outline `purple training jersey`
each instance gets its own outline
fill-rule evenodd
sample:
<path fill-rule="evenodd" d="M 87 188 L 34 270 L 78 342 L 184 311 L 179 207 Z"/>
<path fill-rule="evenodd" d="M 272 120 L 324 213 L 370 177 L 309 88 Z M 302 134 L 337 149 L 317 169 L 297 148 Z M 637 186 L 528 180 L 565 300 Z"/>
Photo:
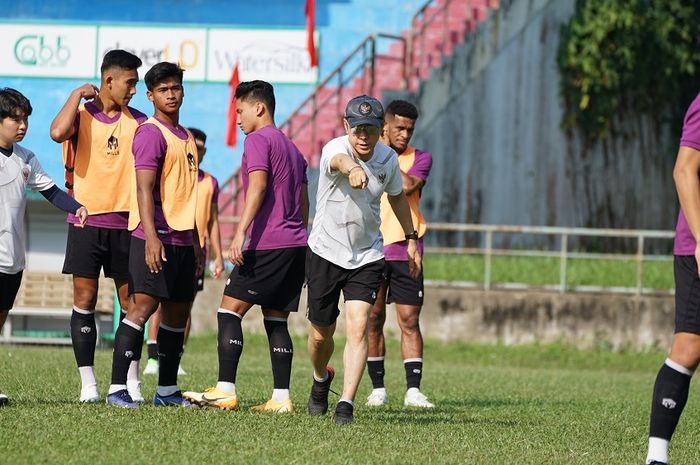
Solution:
<path fill-rule="evenodd" d="M 691 104 L 685 115 L 681 138 L 680 145 L 700 151 L 700 93 Z M 693 236 L 682 210 L 679 213 L 674 244 L 674 255 L 695 255 L 696 240 Z"/>
<path fill-rule="evenodd" d="M 432 155 L 428 152 L 416 149 L 414 163 L 406 174 L 410 176 L 419 177 L 425 184 L 432 167 Z M 388 244 L 384 246 L 385 261 L 408 261 L 407 248 L 407 241 L 395 242 L 397 243 Z M 423 255 L 423 239 L 421 238 L 417 241 L 418 250 L 421 256 Z"/>
<path fill-rule="evenodd" d="M 135 160 L 135 169 L 156 171 L 156 178 L 153 191 L 154 203 L 154 218 L 155 228 L 159 238 L 163 244 L 182 246 L 193 246 L 193 230 L 183 231 L 173 230 L 167 223 L 163 213 L 160 195 L 160 180 L 167 148 L 167 143 L 160 129 L 153 124 L 145 123 L 137 128 L 132 147 Z M 175 127 L 159 119 L 157 120 L 166 127 L 181 140 L 186 141 L 188 137 L 186 130 L 180 126 Z M 132 236 L 145 240 L 145 235 L 142 223 L 139 223 L 138 227 L 132 232 Z"/>
<path fill-rule="evenodd" d="M 128 229 L 128 212 L 113 212 L 94 215 L 89 215 L 87 223 L 88 226 L 110 229 Z M 89 112 L 91 116 L 101 123 L 108 124 L 115 123 L 122 115 L 121 110 L 116 113 L 112 118 L 97 108 L 93 101 L 84 103 L 85 110 Z M 129 111 L 139 124 L 147 120 L 147 116 L 134 108 L 128 107 Z M 77 113 L 74 122 L 74 128 L 75 130 L 72 143 L 77 144 L 78 130 L 79 129 L 80 115 Z M 78 224 L 79 220 L 70 212 L 67 217 L 68 224 Z"/>
<path fill-rule="evenodd" d="M 245 141 L 241 165 L 243 189 L 246 193 L 249 185 L 249 173 L 259 170 L 267 172 L 267 190 L 262 204 L 248 230 L 249 242 L 246 250 L 269 250 L 305 246 L 308 238 L 301 212 L 301 193 L 308 181 L 306 175 L 307 164 L 296 146 L 276 127 L 269 125 L 247 135 Z"/>

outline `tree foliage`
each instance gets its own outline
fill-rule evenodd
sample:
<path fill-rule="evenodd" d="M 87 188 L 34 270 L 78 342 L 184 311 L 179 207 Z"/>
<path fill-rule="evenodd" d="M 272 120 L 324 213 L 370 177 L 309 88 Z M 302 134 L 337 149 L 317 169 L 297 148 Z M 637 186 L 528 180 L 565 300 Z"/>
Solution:
<path fill-rule="evenodd" d="M 569 23 L 562 27 L 558 58 L 562 78 L 561 89 L 566 105 L 563 123 L 564 128 L 579 128 L 589 142 L 606 136 L 614 127 L 613 122 L 631 114 L 648 114 L 660 122 L 664 116 L 680 119 L 690 101 L 700 90 L 700 0 L 577 0 L 574 14 Z"/>

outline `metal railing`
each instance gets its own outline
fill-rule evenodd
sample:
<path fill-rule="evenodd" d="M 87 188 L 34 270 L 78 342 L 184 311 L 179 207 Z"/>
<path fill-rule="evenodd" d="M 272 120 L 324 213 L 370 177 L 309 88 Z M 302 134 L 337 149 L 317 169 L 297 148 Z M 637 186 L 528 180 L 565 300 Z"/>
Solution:
<path fill-rule="evenodd" d="M 557 284 L 540 286 L 521 283 L 499 283 L 502 288 L 539 288 L 561 292 L 607 292 L 639 295 L 655 293 L 672 293 L 674 289 L 647 289 L 643 287 L 643 269 L 645 261 L 670 261 L 673 257 L 669 254 L 645 254 L 645 244 L 650 240 L 671 240 L 675 237 L 674 231 L 650 230 L 578 228 L 534 226 L 513 226 L 445 223 L 430 223 L 429 233 L 441 232 L 458 233 L 478 233 L 483 235 L 483 240 L 478 241 L 481 245 L 477 247 L 426 247 L 426 252 L 457 254 L 482 255 L 484 259 L 483 283 L 466 282 L 462 284 L 468 287 L 482 287 L 486 290 L 493 289 L 492 263 L 494 257 L 502 256 L 519 257 L 553 257 L 559 259 L 559 280 Z M 573 259 L 609 260 L 635 260 L 635 287 L 587 286 L 568 286 L 567 281 L 569 262 Z M 626 253 L 570 251 L 571 237 L 596 238 L 608 238 L 631 239 L 636 241 L 635 253 Z M 543 236 L 558 239 L 559 245 L 557 250 L 498 248 L 494 247 L 494 234 L 528 235 Z"/>
<path fill-rule="evenodd" d="M 480 234 L 480 238 L 470 241 L 480 244 L 474 247 L 452 246 L 425 246 L 425 252 L 432 254 L 467 255 L 482 256 L 484 261 L 483 277 L 481 282 L 458 280 L 425 280 L 435 285 L 447 285 L 452 287 L 479 288 L 486 290 L 507 289 L 552 291 L 561 293 L 570 292 L 598 292 L 639 295 L 658 294 L 674 294 L 674 288 L 644 288 L 643 283 L 644 261 L 672 261 L 671 247 L 663 247 L 670 253 L 645 253 L 645 246 L 652 240 L 672 241 L 676 235 L 673 231 L 620 229 L 533 226 L 492 225 L 449 223 L 429 223 L 426 239 L 435 241 L 430 237 L 440 233 L 465 234 Z M 633 260 L 635 264 L 635 281 L 634 286 L 623 287 L 619 286 L 568 285 L 568 279 L 571 261 L 576 259 L 599 260 Z M 493 282 L 493 257 L 513 257 L 554 258 L 559 260 L 558 283 L 541 285 L 510 281 Z M 582 250 L 570 250 L 576 243 L 572 238 L 610 238 L 633 240 L 635 253 L 623 252 L 593 252 Z M 543 236 L 558 243 L 556 250 L 528 247 L 513 248 L 495 247 L 494 237 L 499 235 L 534 236 Z M 237 223 L 240 218 L 235 216 L 222 216 L 219 221 Z M 533 241 L 539 244 L 550 241 Z"/>

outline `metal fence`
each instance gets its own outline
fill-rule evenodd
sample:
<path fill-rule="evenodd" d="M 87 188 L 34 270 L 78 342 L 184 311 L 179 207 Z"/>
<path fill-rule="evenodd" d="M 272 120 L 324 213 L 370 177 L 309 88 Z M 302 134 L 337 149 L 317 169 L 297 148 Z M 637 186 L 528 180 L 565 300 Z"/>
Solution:
<path fill-rule="evenodd" d="M 645 253 L 645 245 L 651 240 L 661 240 L 670 243 L 674 236 L 674 232 L 658 230 L 605 229 L 531 226 L 517 226 L 439 223 L 430 223 L 428 234 L 439 232 L 448 233 L 476 233 L 480 235 L 475 241 L 478 245 L 473 247 L 449 246 L 434 246 L 426 247 L 426 253 L 466 254 L 483 256 L 484 263 L 483 282 L 450 282 L 450 285 L 460 285 L 466 287 L 480 287 L 486 290 L 497 288 L 541 289 L 561 292 L 608 292 L 640 295 L 645 294 L 673 294 L 673 289 L 644 288 L 643 282 L 644 261 L 672 261 L 671 253 Z M 500 256 L 523 257 L 552 257 L 559 259 L 559 282 L 549 285 L 532 285 L 524 283 L 501 282 L 496 285 L 493 281 L 492 270 L 493 258 Z M 572 286 L 567 284 L 567 278 L 571 259 L 610 260 L 634 260 L 636 278 L 634 287 L 608 286 Z M 596 252 L 581 250 L 570 250 L 572 246 L 572 238 L 618 238 L 635 241 L 636 247 L 633 253 L 625 251 L 619 252 L 612 251 Z M 542 236 L 556 239 L 552 241 L 538 241 L 542 243 L 553 242 L 559 243 L 556 250 L 527 247 L 517 248 L 501 248 L 494 246 L 494 234 Z M 438 285 L 445 282 L 433 282 Z M 670 247 L 663 248 L 670 251 Z"/>
<path fill-rule="evenodd" d="M 478 288 L 486 290 L 501 289 L 543 290 L 557 292 L 599 292 L 638 295 L 674 295 L 674 288 L 670 286 L 661 288 L 643 286 L 644 262 L 670 262 L 674 259 L 671 252 L 674 231 L 533 226 L 492 225 L 451 223 L 428 223 L 427 243 L 443 242 L 443 245 L 426 245 L 425 250 L 426 254 L 469 255 L 482 257 L 484 268 L 482 281 L 425 279 L 431 285 L 470 288 Z M 633 260 L 635 268 L 635 281 L 634 286 L 572 285 L 567 282 L 571 265 L 570 260 L 576 259 L 607 261 Z M 511 281 L 494 282 L 492 265 L 495 257 L 513 257 L 554 258 L 558 260 L 558 281 L 551 284 L 533 284 Z M 580 238 L 608 238 L 625 240 L 625 246 L 618 247 L 624 250 L 587 251 Z M 532 236 L 546 239 L 529 241 L 539 246 L 527 245 L 528 241 L 502 240 L 501 243 L 519 243 L 518 247 L 498 245 L 493 235 L 526 236 Z M 474 243 L 474 246 L 444 245 L 447 241 L 434 237 L 442 234 L 478 236 L 462 242 Z M 651 241 L 663 241 L 662 251 L 645 251 Z M 220 222 L 238 223 L 239 216 L 220 216 Z M 553 249 L 546 249 L 541 246 L 550 243 L 558 245 Z M 228 253 L 228 244 L 224 243 L 224 252 Z"/>

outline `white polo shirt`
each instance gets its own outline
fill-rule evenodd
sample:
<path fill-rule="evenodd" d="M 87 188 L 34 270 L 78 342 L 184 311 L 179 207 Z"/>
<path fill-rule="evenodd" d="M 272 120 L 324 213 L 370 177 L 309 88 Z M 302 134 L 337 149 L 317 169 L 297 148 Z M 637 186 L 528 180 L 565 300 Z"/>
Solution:
<path fill-rule="evenodd" d="M 332 140 L 323 147 L 320 162 L 320 174 L 318 186 L 315 217 L 309 238 L 308 245 L 313 252 L 325 259 L 345 269 L 355 269 L 383 258 L 383 242 L 379 227 L 380 223 L 380 200 L 384 192 L 392 196 L 400 194 L 403 188 L 403 183 L 396 153 L 393 149 L 381 143 L 377 143 L 372 158 L 366 163 L 355 156 L 347 135 Z M 368 186 L 364 189 L 354 189 L 350 186 L 348 177 L 337 171 L 331 171 L 330 162 L 336 154 L 345 154 L 353 158 L 365 171 L 368 177 Z"/>
<path fill-rule="evenodd" d="M 25 225 L 24 220 L 26 205 L 26 196 L 25 192 L 27 188 L 37 191 L 43 191 L 52 187 L 55 183 L 44 171 L 34 153 L 14 143 L 12 154 L 8 157 L 0 153 L 0 273 L 15 274 L 25 269 Z"/>

